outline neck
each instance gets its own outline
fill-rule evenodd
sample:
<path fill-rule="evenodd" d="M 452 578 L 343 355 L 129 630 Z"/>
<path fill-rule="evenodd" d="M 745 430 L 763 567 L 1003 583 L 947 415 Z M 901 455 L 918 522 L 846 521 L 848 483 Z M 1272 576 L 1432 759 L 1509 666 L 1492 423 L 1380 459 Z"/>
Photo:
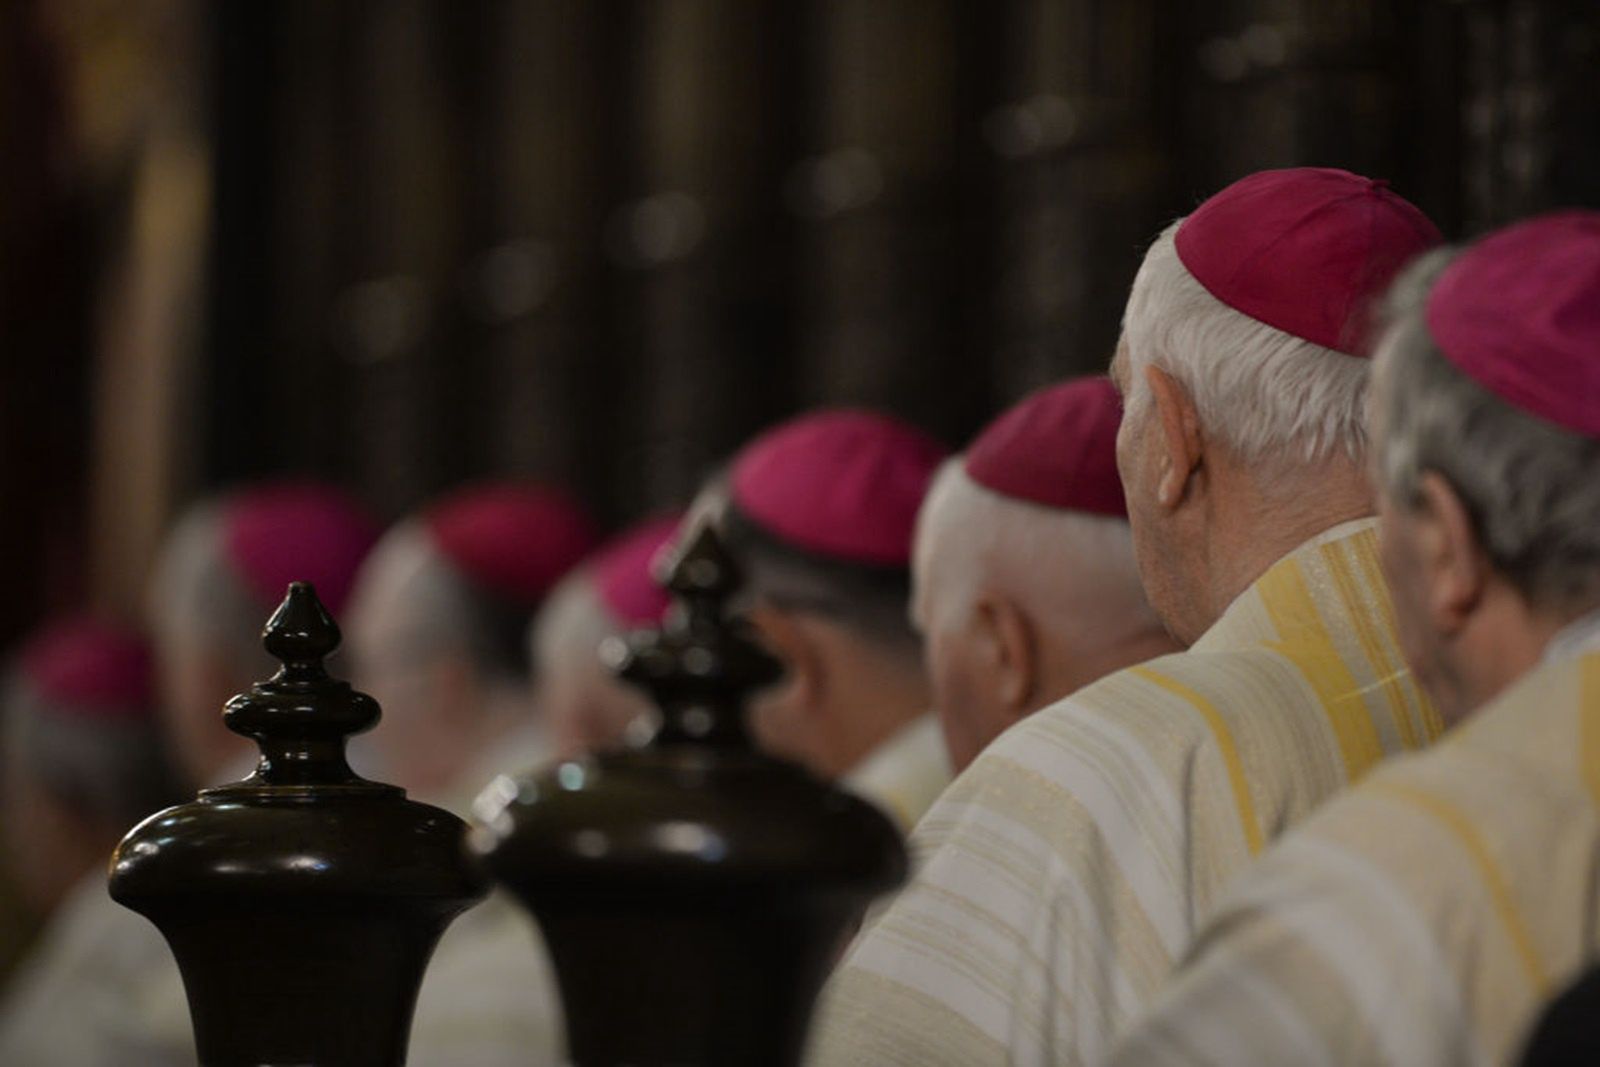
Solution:
<path fill-rule="evenodd" d="M 1040 641 L 1041 659 L 1026 713 L 1038 710 L 1087 686 L 1112 673 L 1179 650 L 1183 648 L 1158 622 L 1087 649 L 1081 644 L 1074 648 L 1060 647 L 1061 643 L 1047 640 Z"/>
<path fill-rule="evenodd" d="M 1502 582 L 1484 596 L 1481 606 L 1454 642 L 1451 677 L 1442 680 L 1449 690 L 1439 702 L 1446 721 L 1453 724 L 1483 706 L 1539 665 L 1551 641 L 1568 625 L 1600 606 L 1594 604 L 1563 610 L 1538 609 Z"/>
<path fill-rule="evenodd" d="M 1355 462 L 1341 456 L 1295 470 L 1293 477 L 1274 484 L 1263 481 L 1257 474 L 1238 464 L 1219 464 L 1214 470 L 1215 491 L 1210 494 L 1204 546 L 1207 581 L 1204 595 L 1209 619 L 1201 633 L 1219 618 L 1228 607 L 1270 568 L 1307 541 L 1340 524 L 1373 515 L 1375 507 L 1368 480 Z M 1190 643 L 1200 634 L 1182 635 Z"/>

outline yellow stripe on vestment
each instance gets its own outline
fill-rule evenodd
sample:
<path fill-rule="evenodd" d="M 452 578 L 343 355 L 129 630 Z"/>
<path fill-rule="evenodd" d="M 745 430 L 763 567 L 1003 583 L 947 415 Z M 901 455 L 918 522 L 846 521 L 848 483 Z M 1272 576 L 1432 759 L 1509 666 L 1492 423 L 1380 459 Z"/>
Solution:
<path fill-rule="evenodd" d="M 1591 655 L 1583 658 L 1579 664 L 1579 682 L 1580 748 L 1581 772 L 1591 797 L 1600 807 L 1600 656 Z"/>
<path fill-rule="evenodd" d="M 1260 853 L 1263 843 L 1263 836 L 1246 779 L 1237 745 L 1228 726 L 1214 705 L 1204 696 L 1184 684 L 1145 667 L 1131 667 L 1131 673 L 1148 681 L 1187 702 L 1203 717 L 1211 731 L 1221 753 L 1227 770 L 1241 826 L 1250 853 L 1254 855 Z"/>
<path fill-rule="evenodd" d="M 1471 818 L 1447 801 L 1421 789 L 1390 780 L 1371 783 L 1373 787 L 1431 816 L 1448 830 L 1479 869 L 1492 905 L 1523 966 L 1527 979 L 1541 997 L 1548 992 L 1549 976 L 1540 960 L 1527 924 L 1518 909 L 1508 883 Z"/>
<path fill-rule="evenodd" d="M 1367 613 L 1356 574 L 1338 544 L 1326 544 L 1321 547 L 1321 554 L 1337 588 L 1341 600 L 1348 606 L 1357 639 L 1382 688 L 1402 743 L 1409 749 L 1418 747 L 1417 731 L 1408 710 L 1398 680 L 1400 674 L 1386 651 L 1384 639 Z M 1352 544 L 1353 554 L 1360 555 L 1362 546 Z"/>
<path fill-rule="evenodd" d="M 1352 544 L 1361 546 L 1353 553 L 1361 569 L 1368 588 L 1387 590 L 1386 581 L 1381 571 L 1376 548 L 1376 534 L 1370 532 L 1358 541 L 1353 539 Z M 1422 730 L 1427 738 L 1436 739 L 1443 733 L 1444 725 L 1437 708 L 1424 694 L 1419 703 Z M 1390 597 L 1386 595 L 1378 598 L 1383 615 L 1382 627 L 1392 643 L 1398 635 L 1398 624 Z"/>
<path fill-rule="evenodd" d="M 1291 558 L 1271 568 L 1258 583 L 1262 601 L 1281 639 L 1264 643 L 1269 648 L 1287 657 L 1310 682 L 1339 746 L 1348 781 L 1352 782 L 1384 755 L 1379 737 L 1351 671 L 1339 658 L 1309 590 L 1299 560 Z"/>

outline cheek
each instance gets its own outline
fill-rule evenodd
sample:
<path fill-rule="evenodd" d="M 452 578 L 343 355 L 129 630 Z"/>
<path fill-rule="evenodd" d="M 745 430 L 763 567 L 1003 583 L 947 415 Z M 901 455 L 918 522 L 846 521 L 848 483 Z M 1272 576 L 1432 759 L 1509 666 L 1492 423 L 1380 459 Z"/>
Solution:
<path fill-rule="evenodd" d="M 1126 413 L 1119 425 L 1115 441 L 1115 458 L 1119 475 L 1125 487 L 1128 486 L 1133 475 L 1137 459 L 1136 435 L 1133 419 Z"/>
<path fill-rule="evenodd" d="M 781 683 L 752 697 L 749 702 L 748 726 L 757 743 L 765 749 L 782 754 L 791 753 L 796 748 L 793 703 L 785 697 L 787 687 Z"/>
<path fill-rule="evenodd" d="M 935 708 L 952 757 L 963 767 L 986 745 L 993 731 L 994 714 L 986 698 L 989 694 L 983 683 L 983 673 L 973 657 L 970 644 L 955 634 L 929 637 L 928 670 Z"/>
<path fill-rule="evenodd" d="M 1145 475 L 1144 421 L 1126 417 L 1119 427 L 1116 443 L 1117 468 L 1123 488 L 1136 547 L 1142 542 L 1148 540 L 1152 524 L 1151 493 L 1146 491 L 1150 481 Z"/>
<path fill-rule="evenodd" d="M 947 632 L 936 630 L 928 634 L 925 643 L 926 672 L 932 691 L 934 710 L 944 719 L 959 715 L 961 708 L 970 702 L 971 688 L 968 682 L 967 665 L 964 661 L 962 642 Z"/>

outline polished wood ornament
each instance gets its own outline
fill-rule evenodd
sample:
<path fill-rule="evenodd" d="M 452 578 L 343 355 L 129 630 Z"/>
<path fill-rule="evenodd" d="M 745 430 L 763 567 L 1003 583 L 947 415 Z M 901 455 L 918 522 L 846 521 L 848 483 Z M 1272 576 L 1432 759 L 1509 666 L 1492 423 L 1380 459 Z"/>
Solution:
<path fill-rule="evenodd" d="M 897 830 L 874 806 L 818 780 L 803 768 L 755 750 L 744 729 L 745 694 L 779 679 L 782 669 L 725 610 L 741 581 L 735 564 L 709 527 L 691 538 L 671 565 L 667 584 L 679 601 L 666 626 L 609 646 L 608 659 L 621 676 L 648 691 L 661 709 L 661 728 L 645 746 L 562 763 L 518 782 L 499 778 L 480 799 L 470 847 L 536 917 L 553 957 L 564 1005 L 572 1060 L 583 1067 L 619 1064 L 790 1064 L 799 1061 L 815 996 L 847 932 L 872 898 L 904 882 L 907 856 Z"/>
<path fill-rule="evenodd" d="M 113 899 L 150 919 L 163 932 L 177 960 L 187 992 L 200 1063 L 206 1067 L 301 1065 L 325 1067 L 390 1067 L 404 1063 L 413 1007 L 426 963 L 447 923 L 486 894 L 485 883 L 461 854 L 464 823 L 446 811 L 407 800 L 403 789 L 359 778 L 345 761 L 346 738 L 376 725 L 381 713 L 375 700 L 328 676 L 322 661 L 339 645 L 340 632 L 308 583 L 294 583 L 264 630 L 265 649 L 284 664 L 273 678 L 230 700 L 222 713 L 229 728 L 258 742 L 262 756 L 253 774 L 241 781 L 201 791 L 196 800 L 158 813 L 131 830 L 113 855 L 109 886 Z"/>

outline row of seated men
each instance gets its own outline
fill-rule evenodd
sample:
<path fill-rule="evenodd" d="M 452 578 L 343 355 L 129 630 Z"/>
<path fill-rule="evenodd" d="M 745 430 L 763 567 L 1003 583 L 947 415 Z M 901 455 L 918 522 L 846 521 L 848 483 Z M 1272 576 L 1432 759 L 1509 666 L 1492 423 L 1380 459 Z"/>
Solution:
<path fill-rule="evenodd" d="M 914 879 L 869 916 L 818 1004 L 809 1056 L 820 1064 L 1517 1062 L 1540 1010 L 1595 956 L 1600 819 L 1600 215 L 1572 212 L 1538 218 L 1456 249 L 1386 184 L 1340 171 L 1305 168 L 1252 175 L 1160 233 L 1133 282 L 1110 378 L 1059 383 L 1005 411 L 957 455 L 901 421 L 856 409 L 813 412 L 767 431 L 733 457 L 690 512 L 719 524 L 750 578 L 741 607 L 788 672 L 750 708 L 757 742 L 872 795 L 913 831 Z M 648 562 L 679 525 L 669 517 L 599 549 L 581 510 L 550 490 L 504 485 L 463 492 L 377 536 L 353 505 L 320 488 L 262 490 L 206 505 L 181 523 L 151 585 L 160 717 L 139 716 L 128 651 L 48 634 L 16 662 L 24 728 L 6 732 L 7 774 L 74 819 L 56 893 L 149 806 L 158 732 L 192 787 L 247 771 L 246 746 L 220 727 L 219 702 L 267 670 L 254 636 L 288 578 L 310 577 L 346 627 L 352 677 L 385 705 L 385 720 L 356 747 L 357 768 L 459 811 L 493 774 L 626 741 L 648 727 L 648 708 L 600 672 L 594 652 L 603 637 L 661 617 Z M 111 906 L 93 869 L 66 896 L 0 1015 L 0 1063 L 191 1063 L 184 1000 L 168 953 L 144 921 Z M 456 922 L 441 943 L 420 995 L 410 1061 L 420 1064 L 553 1063 L 562 1055 L 554 982 L 526 919 L 494 897 Z M 74 742 L 140 736 L 107 749 L 142 768 L 94 822 L 66 784 L 90 764 L 48 768 L 51 730 Z M 29 858 L 49 850 L 17 836 L 51 824 L 7 802 L 6 831 Z"/>

